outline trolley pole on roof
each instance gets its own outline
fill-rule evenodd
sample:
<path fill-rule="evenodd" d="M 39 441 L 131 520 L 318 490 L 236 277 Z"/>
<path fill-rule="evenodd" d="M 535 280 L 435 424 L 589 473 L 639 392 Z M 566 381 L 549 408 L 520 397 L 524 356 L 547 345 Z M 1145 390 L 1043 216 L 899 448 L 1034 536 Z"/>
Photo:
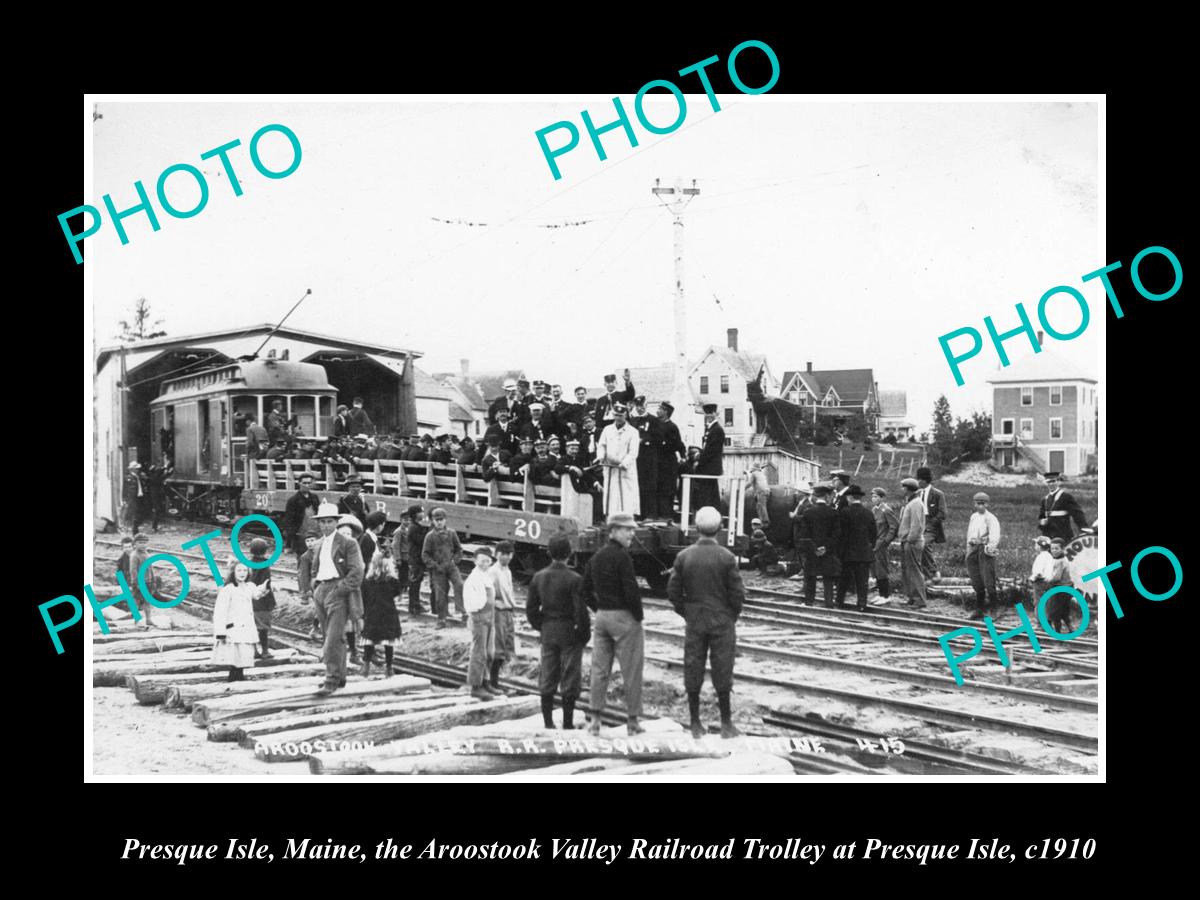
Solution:
<path fill-rule="evenodd" d="M 683 213 L 693 198 L 701 193 L 693 179 L 691 188 L 684 188 L 682 178 L 676 178 L 673 187 L 667 188 L 660 187 L 660 180 L 656 179 L 652 192 L 673 216 L 675 277 L 674 320 L 675 338 L 673 368 L 672 402 L 681 413 L 686 413 L 685 427 L 694 424 L 691 420 L 695 417 L 694 404 L 687 384 L 687 345 L 686 310 L 684 294 L 683 229 Z"/>
<path fill-rule="evenodd" d="M 252 354 L 251 359 L 257 358 L 258 354 L 295 310 L 306 297 L 312 293 L 311 289 L 306 289 L 305 294 L 301 296 L 287 313 L 272 329 Z"/>

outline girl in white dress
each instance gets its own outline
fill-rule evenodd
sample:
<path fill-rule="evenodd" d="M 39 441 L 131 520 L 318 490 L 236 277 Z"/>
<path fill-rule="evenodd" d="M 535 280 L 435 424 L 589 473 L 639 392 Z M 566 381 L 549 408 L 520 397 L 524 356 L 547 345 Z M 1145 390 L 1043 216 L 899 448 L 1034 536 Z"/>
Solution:
<path fill-rule="evenodd" d="M 255 645 L 258 639 L 253 610 L 253 601 L 256 595 L 262 593 L 267 584 L 257 586 L 249 581 L 249 568 L 238 561 L 231 565 L 226 578 L 226 582 L 217 595 L 213 616 L 213 626 L 215 641 L 212 659 L 213 664 L 230 666 L 229 681 L 244 680 L 244 668 L 254 666 Z"/>

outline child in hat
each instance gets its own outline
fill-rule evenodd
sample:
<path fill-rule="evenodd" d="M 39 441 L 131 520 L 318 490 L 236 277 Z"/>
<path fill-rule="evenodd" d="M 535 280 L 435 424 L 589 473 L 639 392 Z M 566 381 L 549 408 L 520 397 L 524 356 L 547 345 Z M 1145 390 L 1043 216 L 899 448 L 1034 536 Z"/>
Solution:
<path fill-rule="evenodd" d="M 493 559 L 491 549 L 481 546 L 475 553 L 475 566 L 463 585 L 463 603 L 467 613 L 472 638 L 467 683 L 473 698 L 485 700 L 493 699 L 496 695 L 490 688 L 486 677 L 495 653 L 494 634 L 494 623 L 496 588 L 495 583 L 489 572 Z"/>
<path fill-rule="evenodd" d="M 244 669 L 254 665 L 256 628 L 253 605 L 255 597 L 266 589 L 267 585 L 255 586 L 249 579 L 251 570 L 244 564 L 235 560 L 231 563 L 223 585 L 217 595 L 213 615 L 214 648 L 211 661 L 215 664 L 230 666 L 228 681 L 244 681 Z"/>
<path fill-rule="evenodd" d="M 114 576 L 119 572 L 125 577 L 126 582 L 132 586 L 133 582 L 130 571 L 130 562 L 132 557 L 134 542 L 131 536 L 122 536 L 121 543 L 122 554 L 117 558 Z"/>
<path fill-rule="evenodd" d="M 1060 586 L 1072 586 L 1074 581 L 1065 554 L 1065 543 L 1062 538 L 1057 537 L 1050 540 L 1048 552 L 1050 560 L 1034 578 L 1036 597 L 1040 600 L 1041 596 L 1052 588 Z M 1067 634 L 1072 630 L 1071 619 L 1071 611 L 1076 601 L 1066 592 L 1059 592 L 1050 598 L 1046 605 L 1047 618 L 1052 628 L 1060 634 Z"/>
<path fill-rule="evenodd" d="M 752 533 L 749 542 L 749 562 L 751 567 L 758 569 L 760 573 L 765 575 L 768 566 L 777 562 L 777 554 L 773 545 L 766 536 L 760 519 L 754 518 L 751 522 Z"/>
<path fill-rule="evenodd" d="M 251 568 L 249 578 L 252 584 L 263 587 L 263 593 L 256 594 L 253 605 L 255 623 L 261 650 L 255 652 L 255 658 L 271 659 L 268 640 L 269 631 L 272 619 L 272 612 L 276 605 L 271 583 L 271 573 L 269 565 L 261 568 Z M 251 561 L 255 563 L 266 562 L 268 544 L 263 538 L 254 538 L 250 544 Z"/>
<path fill-rule="evenodd" d="M 315 550 L 321 539 L 319 528 L 314 521 L 306 528 L 304 535 L 306 550 L 299 558 L 297 576 L 299 599 L 306 604 L 311 604 L 313 595 L 311 575 L 312 560 Z M 319 620 L 314 611 L 309 637 L 313 639 L 318 639 L 322 638 Z"/>
<path fill-rule="evenodd" d="M 391 677 L 393 673 L 394 642 L 402 635 L 398 612 L 400 584 L 395 563 L 386 544 L 373 555 L 362 584 L 363 606 L 363 677 L 369 676 L 376 645 L 382 645 L 384 649 L 385 669 L 386 676 Z"/>

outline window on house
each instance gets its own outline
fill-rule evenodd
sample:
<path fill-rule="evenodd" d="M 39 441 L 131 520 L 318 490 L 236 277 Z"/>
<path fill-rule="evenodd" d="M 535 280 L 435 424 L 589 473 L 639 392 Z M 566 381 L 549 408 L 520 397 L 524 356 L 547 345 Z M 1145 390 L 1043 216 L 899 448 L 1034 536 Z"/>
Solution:
<path fill-rule="evenodd" d="M 1062 439 L 1062 418 L 1058 417 L 1050 418 L 1050 439 Z"/>
<path fill-rule="evenodd" d="M 1049 392 L 1049 402 L 1051 406 L 1058 406 L 1062 405 L 1062 385 L 1055 385 L 1050 387 Z"/>
<path fill-rule="evenodd" d="M 699 392 L 702 394 L 709 394 L 709 380 L 707 376 L 700 376 L 700 383 Z"/>
<path fill-rule="evenodd" d="M 475 434 L 478 436 L 481 432 L 481 422 L 477 419 L 474 424 L 475 426 Z"/>
<path fill-rule="evenodd" d="M 732 426 L 734 423 L 734 411 L 732 407 L 726 407 L 724 410 L 724 426 Z"/>
<path fill-rule="evenodd" d="M 1014 420 L 1010 418 L 1006 418 L 1001 420 L 1001 434 L 1010 435 L 1014 433 Z"/>
<path fill-rule="evenodd" d="M 1022 387 L 1021 390 L 1020 406 L 1033 406 L 1033 387 Z"/>
<path fill-rule="evenodd" d="M 720 392 L 725 394 L 729 393 L 729 375 L 720 375 Z"/>
<path fill-rule="evenodd" d="M 1023 439 L 1033 439 L 1033 418 L 1022 418 L 1020 421 L 1020 434 Z"/>

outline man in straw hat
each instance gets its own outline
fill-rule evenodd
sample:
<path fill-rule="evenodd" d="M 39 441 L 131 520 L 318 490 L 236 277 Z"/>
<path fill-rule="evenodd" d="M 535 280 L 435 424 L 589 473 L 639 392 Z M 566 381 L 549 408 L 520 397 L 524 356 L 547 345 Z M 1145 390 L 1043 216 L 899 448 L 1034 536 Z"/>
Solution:
<path fill-rule="evenodd" d="M 360 591 L 364 570 L 360 549 L 356 540 L 337 531 L 340 515 L 334 503 L 321 503 L 315 517 L 323 536 L 313 555 L 311 566 L 311 583 L 313 587 L 313 601 L 324 637 L 323 659 L 326 669 L 324 683 L 316 693 L 323 695 L 330 694 L 346 684 L 346 647 L 343 636 L 348 619 L 357 620 L 363 615 Z"/>
<path fill-rule="evenodd" d="M 732 738 L 741 734 L 732 723 L 730 698 L 736 645 L 735 623 L 744 604 L 744 590 L 735 555 L 718 544 L 715 538 L 721 526 L 721 513 L 713 507 L 704 507 L 697 511 L 694 521 L 701 538 L 676 556 L 668 585 L 668 597 L 675 611 L 685 618 L 684 682 L 689 708 L 691 735 L 696 738 L 704 737 L 705 730 L 700 718 L 700 696 L 707 659 L 711 656 L 712 682 L 717 695 L 720 712 L 722 738 Z"/>
<path fill-rule="evenodd" d="M 632 558 L 627 551 L 636 532 L 636 521 L 630 512 L 616 512 L 608 517 L 608 540 L 605 546 L 594 554 L 584 569 L 583 596 L 589 608 L 596 613 L 593 631 L 593 652 L 591 664 L 591 734 L 599 734 L 601 713 L 606 705 L 608 684 L 614 656 L 618 659 L 625 688 L 628 733 L 632 736 L 645 731 L 637 722 L 642 710 L 641 700 L 644 656 L 643 609 Z"/>

